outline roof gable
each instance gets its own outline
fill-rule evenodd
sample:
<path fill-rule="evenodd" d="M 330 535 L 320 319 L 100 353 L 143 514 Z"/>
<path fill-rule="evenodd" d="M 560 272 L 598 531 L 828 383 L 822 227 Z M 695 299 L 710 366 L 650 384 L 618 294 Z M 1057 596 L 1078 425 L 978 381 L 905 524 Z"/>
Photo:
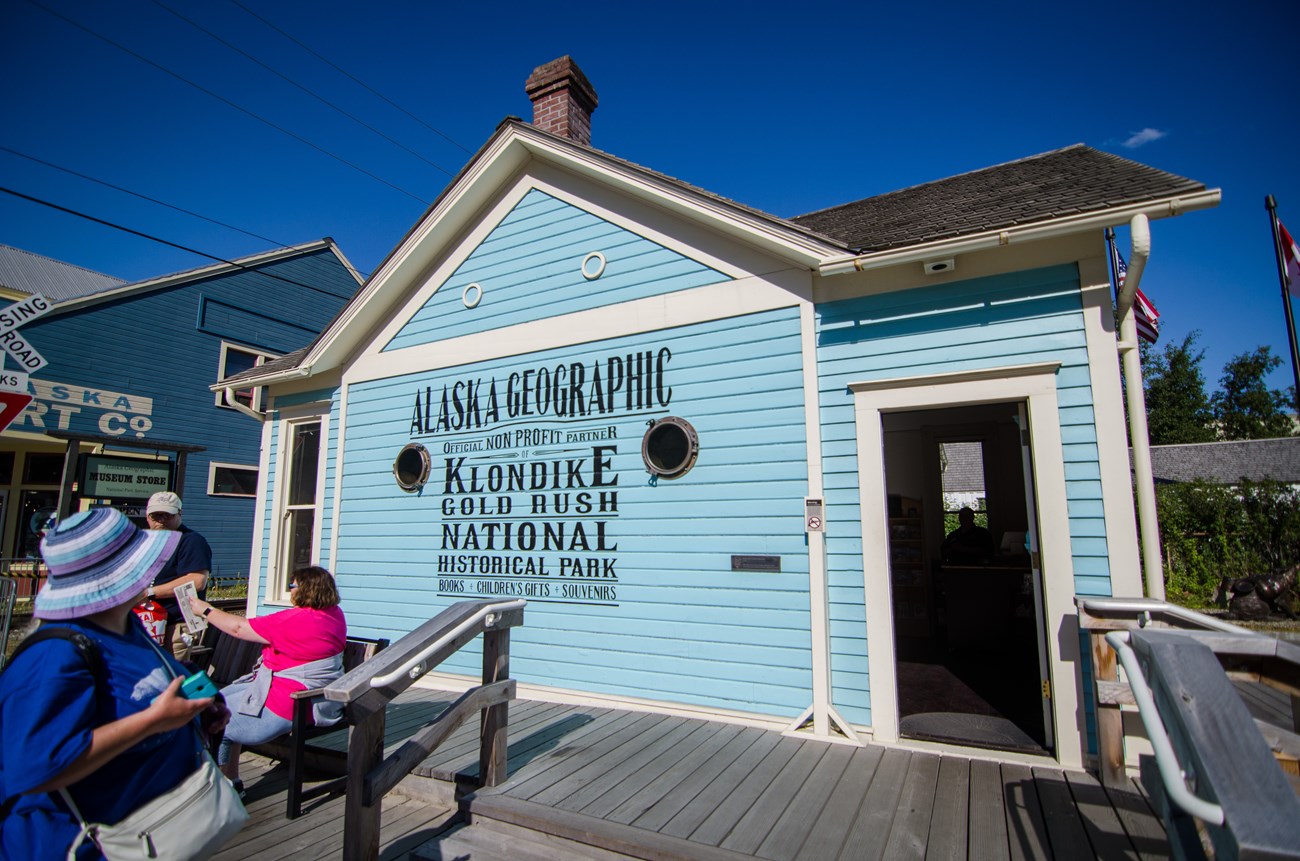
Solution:
<path fill-rule="evenodd" d="M 728 276 L 542 190 L 531 188 L 383 348 L 392 350 L 611 304 L 729 280 Z"/>

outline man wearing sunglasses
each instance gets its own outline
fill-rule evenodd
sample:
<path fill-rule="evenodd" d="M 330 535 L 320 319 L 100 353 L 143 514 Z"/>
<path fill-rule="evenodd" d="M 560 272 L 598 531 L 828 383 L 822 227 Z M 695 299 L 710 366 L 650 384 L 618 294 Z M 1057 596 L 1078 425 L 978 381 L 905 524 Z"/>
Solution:
<path fill-rule="evenodd" d="M 169 491 L 154 493 L 147 504 L 146 513 L 149 529 L 175 530 L 181 532 L 181 539 L 171 559 L 155 578 L 153 584 L 148 590 L 148 596 L 161 605 L 167 613 L 167 624 L 164 636 L 165 648 L 172 648 L 175 631 L 184 621 L 175 597 L 175 588 L 189 582 L 194 583 L 199 599 L 205 599 L 207 580 L 212 565 L 212 553 L 209 544 L 202 535 L 181 524 L 182 501 L 178 495 Z"/>

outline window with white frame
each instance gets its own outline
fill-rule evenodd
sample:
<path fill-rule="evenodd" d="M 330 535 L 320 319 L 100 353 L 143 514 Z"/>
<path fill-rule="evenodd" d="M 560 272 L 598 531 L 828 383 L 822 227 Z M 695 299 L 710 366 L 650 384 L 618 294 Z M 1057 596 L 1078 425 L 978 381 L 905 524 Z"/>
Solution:
<path fill-rule="evenodd" d="M 279 357 L 275 354 L 222 341 L 217 381 L 221 381 L 259 366 L 272 359 Z M 234 390 L 233 397 L 235 401 L 250 409 L 261 412 L 264 398 L 264 388 L 248 386 Z M 226 394 L 224 390 L 217 392 L 215 402 L 217 406 L 234 409 L 226 400 Z"/>
<path fill-rule="evenodd" d="M 211 462 L 209 468 L 208 495 L 217 496 L 252 497 L 256 495 L 259 472 L 258 467 L 231 463 Z"/>

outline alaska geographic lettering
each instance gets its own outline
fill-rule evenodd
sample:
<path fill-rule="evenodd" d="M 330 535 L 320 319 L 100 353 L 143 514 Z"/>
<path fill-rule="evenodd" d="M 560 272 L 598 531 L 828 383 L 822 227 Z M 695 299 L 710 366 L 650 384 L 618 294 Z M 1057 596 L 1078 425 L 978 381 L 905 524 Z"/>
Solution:
<path fill-rule="evenodd" d="M 409 432 L 443 460 L 431 477 L 440 479 L 441 544 L 438 559 L 438 593 L 443 596 L 522 597 L 538 601 L 617 606 L 617 543 L 613 527 L 619 515 L 619 476 L 612 463 L 619 451 L 618 426 L 608 420 L 666 409 L 673 395 L 666 376 L 672 351 L 665 347 L 593 360 L 530 368 L 498 379 L 464 378 L 416 390 Z"/>

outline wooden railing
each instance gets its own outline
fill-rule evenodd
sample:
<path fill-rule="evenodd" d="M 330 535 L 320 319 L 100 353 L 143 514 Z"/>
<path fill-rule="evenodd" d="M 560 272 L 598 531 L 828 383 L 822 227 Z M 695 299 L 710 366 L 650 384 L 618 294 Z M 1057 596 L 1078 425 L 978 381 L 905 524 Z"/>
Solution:
<path fill-rule="evenodd" d="M 507 775 L 508 702 L 515 697 L 515 682 L 509 678 L 509 628 L 523 624 L 523 600 L 504 602 L 463 602 L 453 605 L 324 689 L 325 699 L 345 704 L 349 723 L 344 846 L 344 861 L 372 861 L 378 857 L 382 798 L 405 777 L 470 716 L 481 711 L 480 778 L 484 786 L 498 785 Z M 425 726 L 388 756 L 384 757 L 385 710 L 388 703 L 422 676 L 481 634 L 483 638 L 482 684 L 464 693 L 431 723 Z"/>
<path fill-rule="evenodd" d="M 1295 757 L 1300 746 L 1300 648 L 1157 600 L 1077 599 L 1080 622 L 1091 638 L 1098 737 L 1099 769 L 1104 784 L 1117 787 L 1126 781 L 1121 706 L 1136 705 L 1155 756 L 1141 756 L 1140 777 L 1165 825 L 1176 857 L 1204 857 L 1201 832 L 1209 837 L 1216 858 L 1300 858 L 1300 802 L 1279 765 L 1278 756 Z M 1290 695 L 1294 722 L 1290 730 L 1255 721 L 1233 686 L 1233 679 L 1261 683 Z M 1118 680 L 1117 660 L 1123 665 L 1127 681 Z"/>

